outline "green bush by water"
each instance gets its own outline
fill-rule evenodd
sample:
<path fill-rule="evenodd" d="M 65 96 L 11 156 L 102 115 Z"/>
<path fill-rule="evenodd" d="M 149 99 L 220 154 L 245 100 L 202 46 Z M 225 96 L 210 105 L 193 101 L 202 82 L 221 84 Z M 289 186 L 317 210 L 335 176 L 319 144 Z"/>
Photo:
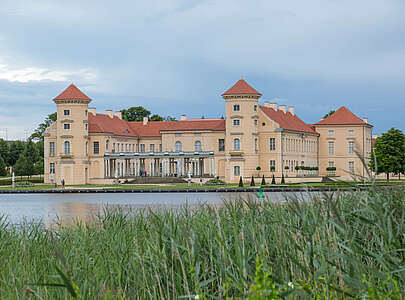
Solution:
<path fill-rule="evenodd" d="M 81 299 L 293 299 L 341 299 L 400 299 L 405 291 L 405 188 L 388 189 L 317 196 L 307 203 L 292 198 L 285 204 L 276 204 L 269 201 L 240 201 L 230 202 L 219 208 L 204 206 L 197 209 L 185 208 L 178 212 L 167 211 L 127 214 L 121 211 L 109 211 L 92 225 L 79 224 L 48 231 L 41 224 L 9 225 L 5 218 L 0 219 L 0 299 L 68 299 L 72 295 Z"/>

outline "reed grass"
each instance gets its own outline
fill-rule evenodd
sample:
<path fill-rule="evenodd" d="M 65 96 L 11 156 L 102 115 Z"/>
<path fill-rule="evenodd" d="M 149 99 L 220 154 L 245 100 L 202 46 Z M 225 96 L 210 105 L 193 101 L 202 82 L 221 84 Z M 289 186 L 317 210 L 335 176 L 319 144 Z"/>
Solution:
<path fill-rule="evenodd" d="M 89 299 L 292 299 L 402 299 L 405 289 L 405 188 L 380 189 L 372 187 L 369 191 L 326 194 L 318 194 L 309 201 L 303 201 L 299 196 L 288 199 L 285 204 L 275 204 L 268 200 L 232 201 L 220 207 L 203 206 L 196 208 L 183 207 L 180 211 L 161 210 L 130 213 L 118 210 L 108 211 L 91 224 L 76 223 L 72 226 L 49 230 L 39 223 L 26 223 L 18 226 L 10 224 L 5 217 L 0 217 L 0 299 L 68 299 L 72 298 Z"/>

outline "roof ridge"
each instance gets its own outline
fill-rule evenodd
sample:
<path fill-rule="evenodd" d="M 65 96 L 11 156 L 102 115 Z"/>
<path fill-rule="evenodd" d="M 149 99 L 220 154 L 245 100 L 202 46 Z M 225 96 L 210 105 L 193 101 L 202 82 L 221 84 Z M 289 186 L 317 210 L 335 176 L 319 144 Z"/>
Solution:
<path fill-rule="evenodd" d="M 261 96 L 262 94 L 260 93 L 251 86 L 242 78 L 236 82 L 232 87 L 222 94 L 222 96 L 229 95 L 249 94 Z"/>

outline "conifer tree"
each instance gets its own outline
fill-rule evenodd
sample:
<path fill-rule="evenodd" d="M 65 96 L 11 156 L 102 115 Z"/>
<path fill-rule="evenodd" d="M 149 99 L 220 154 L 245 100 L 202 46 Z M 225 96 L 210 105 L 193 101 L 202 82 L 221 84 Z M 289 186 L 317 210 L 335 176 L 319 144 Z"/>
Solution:
<path fill-rule="evenodd" d="M 261 186 L 265 186 L 266 184 L 264 174 L 262 177 Z"/>
<path fill-rule="evenodd" d="M 281 184 L 285 184 L 285 181 L 284 174 L 282 174 Z"/>
<path fill-rule="evenodd" d="M 272 180 L 271 184 L 276 184 L 275 179 L 275 177 L 273 173 Z"/>
<path fill-rule="evenodd" d="M 243 187 L 243 181 L 242 176 L 240 176 L 239 185 L 239 187 Z"/>
<path fill-rule="evenodd" d="M 250 186 L 255 186 L 254 178 L 252 174 Z"/>

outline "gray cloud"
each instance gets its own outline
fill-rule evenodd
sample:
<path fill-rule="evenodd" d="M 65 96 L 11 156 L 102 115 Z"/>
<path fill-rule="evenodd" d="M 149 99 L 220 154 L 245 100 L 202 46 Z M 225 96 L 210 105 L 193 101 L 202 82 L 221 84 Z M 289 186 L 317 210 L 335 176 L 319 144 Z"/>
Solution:
<path fill-rule="evenodd" d="M 0 108 L 7 107 L 0 112 L 0 126 L 14 128 L 15 137 L 23 135 L 22 127 L 32 130 L 45 115 L 55 109 L 51 99 L 73 81 L 96 101 L 92 104 L 101 109 L 110 108 L 119 109 L 132 105 L 143 105 L 163 115 L 186 113 L 193 117 L 223 115 L 224 105 L 219 95 L 242 76 L 263 94 L 266 99 L 277 97 L 296 107 L 298 113 L 306 122 L 315 122 L 328 110 L 344 104 L 361 116 L 367 115 L 379 132 L 395 125 L 405 130 L 401 115 L 405 108 L 405 90 L 402 80 L 405 74 L 405 2 L 400 0 L 372 1 L 361 0 L 355 1 L 344 0 L 240 1 L 229 0 L 215 1 L 168 0 L 164 1 L 51 1 L 17 1 L 5 0 L 0 3 L 0 64 L 7 69 L 0 69 Z M 38 78 L 27 82 L 10 82 L 10 73 L 28 69 L 47 70 L 43 73 L 30 72 Z M 20 115 L 29 115 L 22 124 L 11 117 Z"/>

